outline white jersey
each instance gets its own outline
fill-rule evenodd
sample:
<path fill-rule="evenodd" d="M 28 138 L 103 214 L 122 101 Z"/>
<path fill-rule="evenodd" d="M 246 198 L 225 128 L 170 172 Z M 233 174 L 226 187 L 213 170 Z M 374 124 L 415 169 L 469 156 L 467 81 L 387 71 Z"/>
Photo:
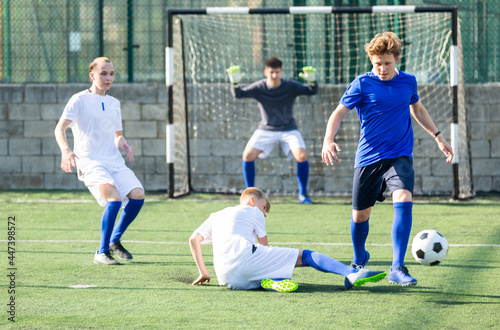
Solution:
<path fill-rule="evenodd" d="M 264 215 L 260 209 L 247 205 L 240 205 L 232 207 L 228 207 L 211 215 L 196 231 L 205 239 L 201 244 L 213 243 L 214 267 L 218 278 L 222 278 L 227 273 L 248 259 L 253 253 L 252 249 L 256 242 L 256 237 L 262 238 L 267 235 Z"/>
<path fill-rule="evenodd" d="M 76 162 L 78 167 L 81 168 L 90 163 L 98 163 L 111 166 L 120 166 L 125 164 L 124 160 L 119 150 L 115 144 L 115 137 L 116 131 L 122 131 L 122 124 L 120 102 L 114 97 L 107 95 L 103 96 L 92 93 L 88 90 L 85 90 L 72 96 L 64 109 L 61 119 L 66 119 L 72 121 L 71 127 L 74 139 L 74 152 L 77 156 Z"/>

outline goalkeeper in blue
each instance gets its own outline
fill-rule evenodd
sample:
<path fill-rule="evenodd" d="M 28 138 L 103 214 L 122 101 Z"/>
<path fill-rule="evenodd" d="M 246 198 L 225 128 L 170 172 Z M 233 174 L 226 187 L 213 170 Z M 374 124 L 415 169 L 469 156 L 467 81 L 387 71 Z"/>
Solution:
<path fill-rule="evenodd" d="M 292 292 L 298 288 L 298 284 L 291 279 L 294 268 L 310 266 L 320 271 L 342 275 L 346 277 L 344 285 L 349 289 L 355 286 L 360 286 L 368 282 L 377 282 L 386 276 L 385 272 L 373 271 L 366 269 L 352 268 L 326 255 L 308 250 L 300 250 L 292 248 L 269 246 L 266 228 L 266 217 L 270 210 L 270 205 L 267 195 L 256 187 L 246 188 L 240 198 L 240 204 L 214 213 L 197 229 L 193 233 L 189 240 L 190 248 L 199 271 L 199 276 L 191 285 L 201 284 L 209 282 L 211 278 L 204 262 L 201 245 L 211 243 L 213 247 L 213 263 L 219 284 L 227 286 L 231 289 L 243 290 L 259 288 L 282 292 Z"/>
<path fill-rule="evenodd" d="M 257 102 L 260 110 L 261 120 L 257 128 L 245 147 L 242 157 L 242 166 L 246 187 L 253 187 L 255 179 L 255 161 L 259 158 L 264 159 L 268 157 L 277 142 L 281 144 L 284 153 L 288 158 L 297 160 L 297 175 L 299 194 L 299 202 L 305 204 L 312 204 L 311 200 L 307 194 L 307 188 L 309 173 L 309 159 L 304 140 L 293 116 L 294 103 L 297 96 L 304 95 L 313 95 L 318 93 L 318 86 L 316 76 L 316 69 L 310 66 L 304 67 L 303 72 L 298 75 L 309 84 L 305 85 L 293 80 L 281 78 L 283 72 L 281 60 L 276 57 L 271 57 L 265 61 L 264 78 L 242 88 L 238 86 L 245 74 L 241 72 L 239 66 L 231 66 L 227 71 L 231 84 L 231 93 L 236 98 L 254 98 Z"/>
<path fill-rule="evenodd" d="M 342 150 L 335 140 L 335 136 L 343 118 L 350 109 L 356 108 L 361 123 L 360 136 L 355 159 L 351 224 L 351 234 L 354 250 L 354 256 L 351 266 L 362 269 L 371 257 L 364 247 L 369 231 L 369 220 L 374 202 L 384 200 L 383 192 L 388 187 L 392 195 L 394 214 L 392 229 L 393 259 L 389 279 L 390 283 L 406 286 L 417 285 L 417 280 L 410 275 L 404 261 L 412 225 L 412 198 L 414 186 L 413 153 L 413 134 L 411 120 L 412 116 L 434 139 L 438 147 L 446 157 L 446 162 L 451 162 L 454 155 L 452 149 L 433 122 L 428 112 L 418 98 L 416 77 L 397 69 L 401 44 L 399 39 L 392 31 L 377 35 L 364 47 L 373 66 L 372 71 L 356 77 L 344 94 L 337 107 L 331 115 L 327 124 L 322 151 L 322 161 L 330 166 L 339 161 L 338 154 Z"/>

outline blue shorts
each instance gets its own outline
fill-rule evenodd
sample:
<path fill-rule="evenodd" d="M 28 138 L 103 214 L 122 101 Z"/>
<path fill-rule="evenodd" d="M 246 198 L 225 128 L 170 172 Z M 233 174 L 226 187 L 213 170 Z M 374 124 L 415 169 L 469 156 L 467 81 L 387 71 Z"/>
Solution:
<path fill-rule="evenodd" d="M 376 201 L 382 201 L 386 198 L 382 195 L 388 186 L 391 194 L 396 190 L 403 189 L 410 191 L 413 195 L 414 181 L 413 158 L 405 156 L 394 159 L 388 159 L 382 160 L 364 167 L 355 168 L 353 183 L 353 200 L 352 204 L 354 210 L 360 211 L 368 208 L 374 206 Z"/>

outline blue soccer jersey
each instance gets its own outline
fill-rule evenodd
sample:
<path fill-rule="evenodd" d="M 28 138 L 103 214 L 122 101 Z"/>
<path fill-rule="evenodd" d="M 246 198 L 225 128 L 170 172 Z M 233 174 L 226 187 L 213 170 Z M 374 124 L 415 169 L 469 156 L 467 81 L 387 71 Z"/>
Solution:
<path fill-rule="evenodd" d="M 411 123 L 411 118 L 409 106 L 419 101 L 416 79 L 414 75 L 400 71 L 397 75 L 389 81 L 383 81 L 375 74 L 371 72 L 356 77 L 344 94 L 339 103 L 351 109 L 356 108 L 361 124 L 360 137 L 356 154 L 355 167 L 363 167 L 384 159 L 393 159 L 403 156 L 412 156 L 413 150 L 413 133 Z"/>

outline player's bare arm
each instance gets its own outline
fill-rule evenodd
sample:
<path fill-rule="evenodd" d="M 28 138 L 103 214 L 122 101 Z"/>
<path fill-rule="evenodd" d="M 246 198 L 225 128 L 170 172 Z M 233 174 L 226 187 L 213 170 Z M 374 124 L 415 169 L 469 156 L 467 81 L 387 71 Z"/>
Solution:
<path fill-rule="evenodd" d="M 257 237 L 257 240 L 259 244 L 263 245 L 268 246 L 268 240 L 267 235 L 261 238 Z"/>
<path fill-rule="evenodd" d="M 134 159 L 132 147 L 128 145 L 126 140 L 121 131 L 116 131 L 115 139 L 115 143 L 118 149 L 123 150 L 126 154 L 128 161 L 133 163 Z"/>
<path fill-rule="evenodd" d="M 444 137 L 440 134 L 437 128 L 431 118 L 427 110 L 419 100 L 417 103 L 410 105 L 410 110 L 412 115 L 419 124 L 421 126 L 431 135 L 435 138 L 439 148 L 443 153 L 446 157 L 446 162 L 451 162 L 454 155 L 452 147 L 448 143 Z"/>
<path fill-rule="evenodd" d="M 204 240 L 203 236 L 196 232 L 194 232 L 189 240 L 190 249 L 200 274 L 198 278 L 192 283 L 192 285 L 207 283 L 210 281 L 210 276 L 204 262 L 202 252 L 201 246 L 201 242 Z"/>
<path fill-rule="evenodd" d="M 340 147 L 334 140 L 336 133 L 337 133 L 343 118 L 347 113 L 350 109 L 343 105 L 339 104 L 330 117 L 327 124 L 326 131 L 323 144 L 322 153 L 322 158 L 323 162 L 327 165 L 334 165 L 334 161 L 339 162 L 339 159 L 337 153 L 342 151 Z"/>
<path fill-rule="evenodd" d="M 72 168 L 76 168 L 75 158 L 78 158 L 75 153 L 71 149 L 67 141 L 66 131 L 70 126 L 72 122 L 71 120 L 61 119 L 56 126 L 54 133 L 56 140 L 61 151 L 61 169 L 68 173 L 72 172 Z"/>

